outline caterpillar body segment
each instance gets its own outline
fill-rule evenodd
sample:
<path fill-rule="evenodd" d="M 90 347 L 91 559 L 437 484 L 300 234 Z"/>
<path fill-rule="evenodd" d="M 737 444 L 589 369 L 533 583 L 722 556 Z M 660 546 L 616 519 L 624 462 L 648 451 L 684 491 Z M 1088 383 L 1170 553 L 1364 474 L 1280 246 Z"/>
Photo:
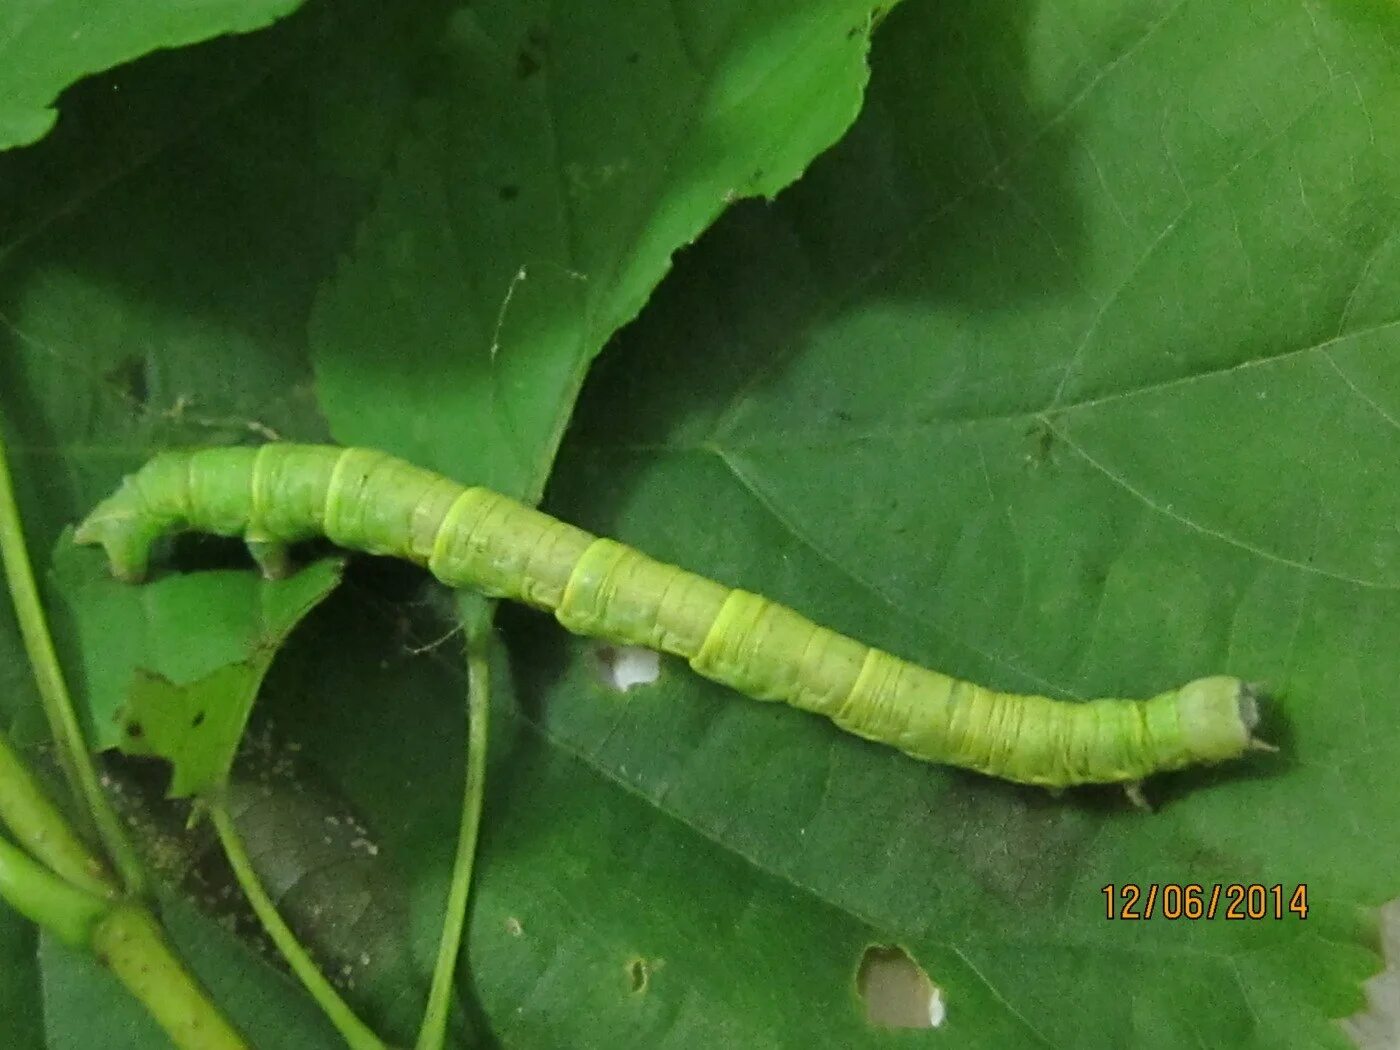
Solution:
<path fill-rule="evenodd" d="M 128 478 L 77 528 L 76 542 L 104 546 L 115 576 L 134 582 L 145 576 L 151 544 L 163 534 L 187 530 L 243 537 L 264 573 L 278 576 L 288 570 L 287 545 L 319 535 L 349 549 L 403 558 L 425 567 L 442 582 L 547 609 L 571 632 L 659 650 L 685 658 L 697 673 L 758 699 L 778 701 L 827 717 L 845 730 L 927 761 L 955 765 L 1004 779 L 1054 788 L 1086 783 L 1136 783 L 1152 773 L 1231 759 L 1265 745 L 1250 737 L 1257 720 L 1254 690 L 1236 677 L 1207 677 L 1145 700 L 1104 699 L 1078 703 L 996 692 L 916 665 L 836 633 L 765 597 L 723 585 L 565 523 L 485 488 L 465 486 L 376 450 L 276 443 L 257 447 L 184 450 L 161 453 Z"/>

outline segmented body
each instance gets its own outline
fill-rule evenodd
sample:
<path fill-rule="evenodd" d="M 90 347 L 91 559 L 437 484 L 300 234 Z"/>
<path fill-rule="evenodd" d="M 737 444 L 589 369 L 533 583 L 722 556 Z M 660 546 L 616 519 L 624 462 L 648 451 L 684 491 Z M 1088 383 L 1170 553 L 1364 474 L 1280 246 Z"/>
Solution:
<path fill-rule="evenodd" d="M 763 596 L 731 588 L 563 522 L 485 488 L 468 487 L 375 450 L 270 443 L 260 447 L 171 451 L 155 457 L 94 510 L 77 532 L 77 542 L 103 544 L 117 576 L 133 581 L 144 577 L 151 544 L 164 533 L 188 529 L 244 538 L 266 574 L 287 571 L 286 545 L 320 535 L 345 548 L 412 560 L 450 587 L 468 587 L 551 611 L 563 626 L 578 634 L 649 647 L 683 657 L 697 673 L 761 700 L 777 700 L 829 718 L 848 732 L 898 748 L 921 760 L 960 766 L 1004 779 L 1046 786 L 1137 781 L 1152 773 L 1236 757 L 1256 744 L 1249 736 L 1255 722 L 1253 695 L 1240 679 L 1207 677 L 1146 700 L 1103 699 L 1080 703 L 1001 693 L 924 668 L 836 633 Z"/>

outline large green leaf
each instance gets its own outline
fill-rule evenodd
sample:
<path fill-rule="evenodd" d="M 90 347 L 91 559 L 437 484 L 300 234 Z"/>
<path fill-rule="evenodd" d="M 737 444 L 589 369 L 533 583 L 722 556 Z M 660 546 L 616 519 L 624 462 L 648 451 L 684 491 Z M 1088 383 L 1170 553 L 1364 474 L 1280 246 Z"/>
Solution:
<path fill-rule="evenodd" d="M 0 150 L 32 143 L 48 132 L 58 117 L 53 105 L 62 90 L 81 78 L 158 49 L 190 44 L 226 33 L 240 33 L 262 28 L 298 7 L 302 0 L 210 0 L 196 4 L 175 0 L 143 4 L 138 10 L 114 0 L 11 0 L 0 9 Z"/>
<path fill-rule="evenodd" d="M 392 7 L 348 0 L 320 6 L 266 33 L 151 59 L 75 89 L 57 133 L 33 149 L 9 153 L 0 168 L 0 377 L 4 419 L 33 550 L 50 551 L 60 531 L 151 452 L 166 445 L 327 436 L 313 382 L 307 328 L 313 329 L 328 416 L 350 437 L 352 416 L 396 418 L 406 430 L 382 444 L 436 450 L 437 464 L 537 493 L 588 359 L 644 301 L 674 252 L 737 196 L 776 192 L 853 120 L 863 81 L 870 12 L 850 0 L 786 4 L 763 12 L 669 3 L 591 5 L 587 15 L 505 2 L 460 12 L 431 0 Z M 401 1041 L 410 1029 L 436 942 L 460 800 L 464 687 L 448 644 L 414 657 L 411 652 L 445 631 L 420 583 L 368 572 L 347 596 L 309 622 L 275 668 L 272 694 L 311 767 L 297 788 L 316 781 L 333 802 L 323 818 L 289 821 L 266 805 L 248 807 L 242 824 L 275 893 L 339 970 L 347 936 L 404 948 L 405 960 L 351 967 L 359 982 L 349 995 Z M 113 1009 L 101 974 L 21 938 L 14 949 L 24 963 L 0 975 L 19 1002 L 40 984 L 55 994 L 45 1045 L 66 1045 Z M 409 249 L 451 229 L 476 244 L 474 201 L 509 204 L 495 161 L 532 144 L 519 132 L 552 114 L 573 127 L 572 150 L 518 155 L 518 202 L 496 240 L 482 240 L 465 269 L 404 269 L 423 260 Z M 564 227 L 578 244 L 595 243 L 587 283 L 544 265 L 559 245 L 533 230 L 534 190 L 568 179 L 593 203 Z M 437 317 L 497 316 L 509 396 L 481 404 L 476 382 L 488 345 L 441 324 L 420 330 L 394 321 L 407 279 L 413 308 Z M 251 1034 L 271 1046 L 283 1015 L 294 1025 L 307 1004 L 286 1005 L 282 977 L 249 961 L 265 994 Z M 327 828 L 346 814 L 366 831 L 347 840 L 348 851 L 375 852 L 392 875 L 367 888 Z M 392 394 L 390 360 L 413 360 L 429 382 L 406 423 Z M 548 789 L 572 800 L 591 790 L 602 809 L 617 792 L 581 768 Z M 463 983 L 463 999 L 483 1032 L 511 1008 Z M 585 971 L 620 981 L 631 1010 L 636 959 L 621 956 Z M 741 998 L 723 1009 L 740 1031 L 765 1034 L 769 1023 Z M 243 654 L 247 643 L 200 629 L 190 652 Z M 542 1002 L 540 1022 L 566 1041 L 579 1018 Z M 774 882 L 764 930 L 783 927 L 789 890 Z M 480 127 L 474 87 L 495 85 L 493 123 Z M 446 182 L 453 194 L 452 223 L 423 206 Z M 123 1037 L 148 1046 L 154 1037 L 126 1004 Z M 92 722 L 110 726 L 111 695 L 86 694 Z M 723 997 L 728 973 L 715 947 L 708 994 Z M 706 863 L 732 881 L 745 871 L 720 849 Z M 528 274 L 506 301 L 510 282 L 470 289 L 524 264 Z M 605 843 L 598 844 L 592 893 L 607 893 Z M 233 593 L 203 618 L 231 622 L 241 600 Z M 14 707 L 37 727 L 21 672 Z M 617 194 L 593 183 L 617 155 Z M 563 335 L 529 328 L 538 317 L 563 320 Z M 638 35 L 663 25 L 670 35 L 664 48 Z M 258 1002 L 226 1001 L 242 1023 Z M 499 34 L 502 53 L 483 53 L 484 34 Z M 126 614 L 117 633 L 139 632 L 141 617 Z M 385 355 L 365 367 L 365 336 Z M 522 412 L 531 422 L 519 442 L 511 433 Z M 6 620 L 4 652 L 20 652 Z M 189 549 L 176 548 L 176 566 L 190 568 Z M 222 1000 L 227 971 L 209 977 Z M 658 152 L 662 130 L 677 148 Z"/>
<path fill-rule="evenodd" d="M 679 247 L 688 243 L 737 197 L 776 193 L 846 129 L 857 111 L 865 78 L 869 0 L 806 0 L 557 5 L 550 11 L 516 0 L 497 0 L 464 9 L 452 17 L 377 202 L 343 267 L 318 298 L 312 331 L 321 403 L 339 442 L 384 448 L 408 459 L 533 501 L 537 499 L 587 366 L 611 334 L 636 315 Z"/>
<path fill-rule="evenodd" d="M 907 944 L 947 992 L 947 1034 L 964 1046 L 1006 1046 L 1000 1025 L 1019 1024 L 1023 1044 L 1091 1046 L 1318 1046 L 1342 1041 L 1331 1019 L 1359 1007 L 1358 980 L 1373 969 L 1372 907 L 1396 893 L 1400 798 L 1396 499 L 1400 178 L 1400 78 L 1393 7 L 1281 3 L 1062 5 L 1025 16 L 1021 5 L 911 5 L 889 18 L 865 115 L 842 147 L 772 209 L 737 212 L 688 259 L 594 378 L 547 503 L 555 512 L 731 582 L 758 589 L 893 651 L 996 686 L 1081 696 L 1146 693 L 1216 670 L 1265 681 L 1274 699 L 1266 729 L 1283 753 L 1150 784 L 1160 812 L 1146 817 L 1107 793 L 1074 792 L 1061 801 L 894 757 L 803 716 L 742 703 L 670 666 L 656 686 L 609 705 L 593 681 L 587 642 L 546 660 L 547 635 L 521 658 L 540 733 L 771 875 Z M 1218 881 L 1309 886 L 1307 921 L 1105 922 L 1103 885 Z"/>
<path fill-rule="evenodd" d="M 1380 0 L 1021 5 L 923 0 L 893 14 L 881 36 L 872 104 L 847 141 L 774 206 L 743 209 L 691 253 L 597 377 L 549 498 L 551 509 L 668 558 L 771 594 L 870 642 L 986 682 L 1071 696 L 1146 692 L 1216 669 L 1266 680 L 1276 697 L 1267 731 L 1282 754 L 1148 785 L 1160 811 L 1143 816 L 1108 791 L 1045 795 L 915 763 L 788 710 L 748 703 L 667 663 L 659 683 L 620 696 L 597 679 L 595 648 L 526 613 L 507 622 L 520 695 L 498 697 L 487 823 L 463 994 L 474 1022 L 504 1045 L 881 1045 L 914 1040 L 867 1029 L 852 986 L 866 943 L 904 943 L 946 993 L 947 1022 L 929 1039 L 969 1046 L 1336 1046 L 1371 954 L 1371 906 L 1396 893 L 1395 512 L 1390 482 L 1397 375 L 1388 346 L 1397 270 L 1397 12 Z M 422 262 L 435 191 L 453 186 L 443 235 L 502 184 L 459 177 L 465 139 L 430 135 L 463 101 L 437 79 L 478 36 L 450 38 L 440 64 L 411 74 L 431 17 L 385 29 L 352 7 L 310 56 L 294 33 L 265 34 L 243 92 L 193 62 L 133 70 L 182 96 L 179 121 L 160 106 L 129 115 L 158 147 L 99 173 L 72 142 L 34 152 L 34 171 L 80 172 L 44 214 L 55 218 L 8 255 L 2 308 L 26 335 L 7 337 L 0 376 L 27 509 L 40 547 L 156 444 L 261 433 L 319 436 L 303 327 L 316 299 L 318 368 L 358 333 L 333 312 L 364 302 L 363 330 L 392 353 L 419 340 L 435 348 L 414 365 L 437 387 L 381 441 L 435 459 L 473 423 L 485 437 L 453 462 L 531 492 L 500 415 L 436 414 L 480 374 L 482 342 L 542 384 L 522 462 L 546 463 L 566 381 L 607 332 L 579 324 L 572 358 L 532 328 L 540 318 L 577 322 L 582 283 L 541 266 L 505 294 L 532 241 L 510 230 L 511 258 L 482 253 L 495 285 L 461 300 L 462 268 Z M 464 680 L 417 576 L 368 567 L 310 621 L 271 673 L 280 722 L 401 873 L 419 977 L 433 945 L 456 821 Z M 1307 921 L 1106 923 L 1102 885 L 1196 880 L 1310 884 Z M 388 381 L 327 405 L 332 418 L 400 411 Z M 306 889 L 321 827 L 286 834 L 288 884 Z M 42 978 L 22 937 L 6 956 L 22 997 Z M 671 247 L 633 256 L 653 274 L 597 295 L 643 294 Z M 108 1000 L 80 987 L 62 1016 L 93 1019 Z M 258 1013 L 271 1029 L 297 1009 L 269 995 Z M 362 215 L 363 240 L 326 282 Z"/>

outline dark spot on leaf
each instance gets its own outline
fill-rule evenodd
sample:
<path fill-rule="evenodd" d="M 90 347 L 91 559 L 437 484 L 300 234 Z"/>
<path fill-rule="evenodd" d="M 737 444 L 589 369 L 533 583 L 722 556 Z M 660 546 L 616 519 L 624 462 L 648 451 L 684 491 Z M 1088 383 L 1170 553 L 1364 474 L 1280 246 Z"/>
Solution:
<path fill-rule="evenodd" d="M 541 69 L 546 60 L 549 47 L 549 37 L 546 28 L 535 26 L 527 32 L 525 42 L 517 52 L 517 77 L 522 80 L 529 78 Z"/>
<path fill-rule="evenodd" d="M 628 966 L 628 971 L 631 991 L 635 994 L 641 994 L 646 991 L 650 976 L 650 968 L 645 959 L 639 957 L 632 959 Z"/>
<path fill-rule="evenodd" d="M 1058 443 L 1057 434 L 1048 420 L 1042 418 L 1036 421 L 1026 432 L 1029 449 L 1025 457 L 1026 462 L 1033 466 L 1043 466 L 1052 461 L 1053 454 Z"/>
<path fill-rule="evenodd" d="M 870 1024 L 887 1028 L 934 1028 L 943 1024 L 945 1013 L 942 992 L 904 949 L 894 945 L 868 945 L 862 955 L 857 974 L 857 989 L 866 1009 L 866 1019 Z"/>
<path fill-rule="evenodd" d="M 199 728 L 204 722 L 207 714 L 203 711 L 199 711 L 194 717 L 191 722 L 191 728 Z"/>
<path fill-rule="evenodd" d="M 144 734 L 144 729 L 140 722 L 133 720 L 128 722 L 125 728 L 127 735 L 134 739 L 140 739 Z"/>
<path fill-rule="evenodd" d="M 837 419 L 844 423 L 852 422 L 854 417 L 851 413 L 845 410 L 837 410 L 835 414 Z"/>
<path fill-rule="evenodd" d="M 640 52 L 634 51 L 628 54 L 625 59 L 626 63 L 630 65 L 634 65 L 638 63 L 640 59 Z"/>
<path fill-rule="evenodd" d="M 498 192 L 501 200 L 507 202 L 515 200 L 519 195 L 520 190 L 518 186 L 511 184 L 507 184 L 499 187 Z"/>
<path fill-rule="evenodd" d="M 126 358 L 104 373 L 104 379 L 119 391 L 121 397 L 144 409 L 149 399 L 149 385 L 145 363 L 138 357 L 132 356 Z"/>

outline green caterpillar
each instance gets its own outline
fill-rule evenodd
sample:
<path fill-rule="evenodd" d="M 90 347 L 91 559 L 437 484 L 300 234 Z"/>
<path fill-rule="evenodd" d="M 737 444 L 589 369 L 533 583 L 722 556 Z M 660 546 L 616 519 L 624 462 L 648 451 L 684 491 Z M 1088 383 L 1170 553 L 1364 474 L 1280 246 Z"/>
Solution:
<path fill-rule="evenodd" d="M 1251 738 L 1258 712 L 1253 689 L 1235 677 L 1210 676 L 1146 700 L 1103 699 L 1079 703 L 1000 693 L 926 669 L 831 631 L 760 595 L 728 587 L 562 522 L 493 491 L 459 484 L 381 452 L 367 449 L 275 443 L 261 446 L 173 451 L 157 455 L 96 508 L 75 532 L 77 543 L 103 545 L 116 577 L 135 582 L 145 576 L 151 544 L 164 533 L 189 529 L 243 538 L 266 576 L 289 572 L 288 544 L 321 535 L 346 548 L 409 559 L 451 587 L 468 587 L 550 611 L 571 632 L 683 656 L 696 672 L 760 700 L 776 700 L 826 716 L 851 733 L 897 748 L 918 759 L 963 767 L 1003 779 L 1055 788 L 1084 783 L 1134 783 L 1155 772 L 1227 760 L 1268 745 Z"/>

